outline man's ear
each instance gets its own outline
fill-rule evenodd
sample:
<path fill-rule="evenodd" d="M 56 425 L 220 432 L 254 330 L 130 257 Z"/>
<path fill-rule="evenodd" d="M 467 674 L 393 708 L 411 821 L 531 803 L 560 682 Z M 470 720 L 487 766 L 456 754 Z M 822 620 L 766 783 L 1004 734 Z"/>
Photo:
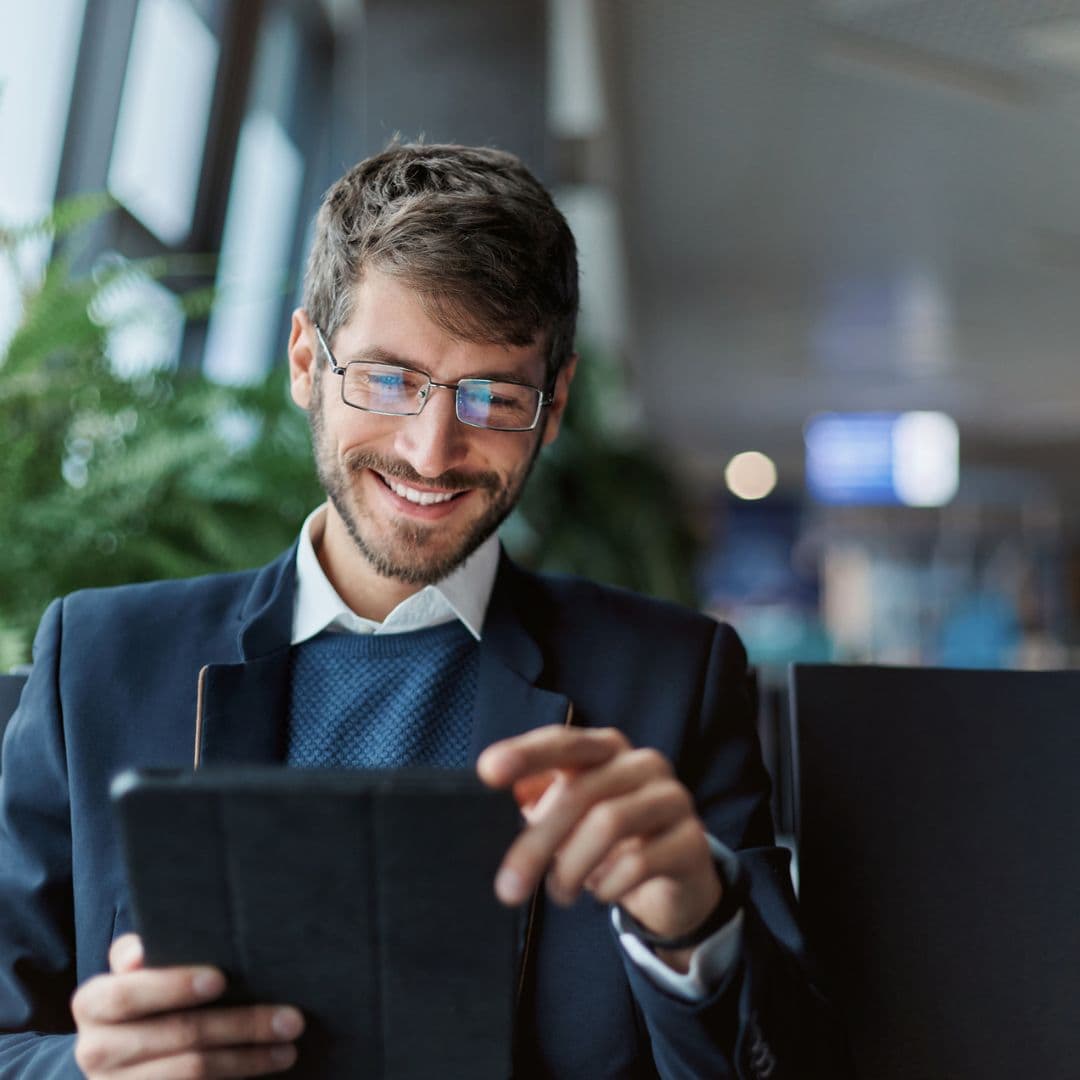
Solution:
<path fill-rule="evenodd" d="M 315 367 L 320 359 L 318 353 L 320 347 L 314 325 L 304 308 L 297 308 L 292 315 L 288 352 L 289 362 L 291 396 L 296 404 L 306 410 L 310 408 Z"/>
<path fill-rule="evenodd" d="M 557 438 L 560 428 L 563 415 L 569 399 L 569 389 L 575 373 L 578 360 L 578 356 L 575 352 L 567 360 L 560 370 L 556 378 L 552 404 L 548 407 L 542 439 L 542 445 L 547 446 Z"/>

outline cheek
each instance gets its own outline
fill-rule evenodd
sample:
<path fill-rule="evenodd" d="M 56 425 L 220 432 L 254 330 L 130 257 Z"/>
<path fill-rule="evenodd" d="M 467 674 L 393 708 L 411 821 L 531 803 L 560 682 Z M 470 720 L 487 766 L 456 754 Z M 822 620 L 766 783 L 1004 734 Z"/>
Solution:
<path fill-rule="evenodd" d="M 513 433 L 491 432 L 474 429 L 479 437 L 473 438 L 470 458 L 474 468 L 495 473 L 505 478 L 517 477 L 528 465 L 533 453 L 533 440 L 526 441 L 515 441 Z"/>
<path fill-rule="evenodd" d="M 505 447 L 500 457 L 495 459 L 498 463 L 495 468 L 503 479 L 504 487 L 511 488 L 521 487 L 528 475 L 542 447 L 545 443 L 540 434 L 536 433 L 530 437 L 528 441 L 514 449 L 512 455 Z"/>
<path fill-rule="evenodd" d="M 348 415 L 338 416 L 335 430 L 337 447 L 342 454 L 353 452 L 371 452 L 385 458 L 395 457 L 395 428 L 390 418 L 357 412 L 347 408 Z"/>
<path fill-rule="evenodd" d="M 388 452 L 392 444 L 394 431 L 391 419 L 353 409 L 336 400 L 320 401 L 319 417 L 324 446 L 340 454 L 362 449 L 373 449 Z"/>

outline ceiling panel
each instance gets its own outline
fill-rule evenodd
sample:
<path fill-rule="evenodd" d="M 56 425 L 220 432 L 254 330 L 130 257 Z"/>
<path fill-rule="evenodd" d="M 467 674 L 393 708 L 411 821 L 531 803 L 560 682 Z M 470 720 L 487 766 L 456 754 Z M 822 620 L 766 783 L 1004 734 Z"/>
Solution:
<path fill-rule="evenodd" d="M 678 452 L 721 468 L 728 454 L 752 444 L 797 459 L 803 422 L 817 408 L 942 407 L 954 412 L 973 445 L 1006 447 L 1018 441 L 1080 440 L 1080 132 L 1080 2 L 1020 0 L 829 0 L 815 4 L 774 0 L 610 0 L 600 6 L 612 64 L 610 76 L 633 319 L 630 361 L 650 424 Z M 1075 29 L 1076 63 L 1068 44 Z"/>

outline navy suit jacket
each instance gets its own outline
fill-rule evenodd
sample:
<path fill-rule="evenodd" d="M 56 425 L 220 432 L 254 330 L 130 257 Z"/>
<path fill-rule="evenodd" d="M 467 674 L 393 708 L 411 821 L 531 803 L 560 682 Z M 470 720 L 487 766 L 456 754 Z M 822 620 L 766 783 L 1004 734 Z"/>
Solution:
<path fill-rule="evenodd" d="M 766 777 L 757 746 L 742 646 L 731 629 L 688 610 L 581 581 L 533 576 L 503 557 L 484 626 L 472 745 L 473 757 L 490 742 L 545 724 L 564 724 L 571 706 L 575 725 L 620 727 L 635 745 L 656 747 L 674 763 L 710 832 L 739 855 L 751 881 L 741 960 L 721 986 L 704 1002 L 687 1003 L 662 992 L 624 955 L 611 928 L 609 910 L 586 895 L 570 910 L 539 902 L 537 929 L 525 956 L 514 1075 L 568 1078 L 837 1077 L 827 1010 L 805 974 L 785 851 L 774 848 Z M 131 928 L 124 873 L 108 800 L 109 779 L 126 767 L 281 761 L 284 756 L 295 549 L 269 565 L 251 572 L 81 592 L 50 604 L 37 634 L 32 672 L 5 739 L 0 784 L 0 1076 L 77 1077 L 69 1000 L 78 983 L 106 969 L 113 937 Z"/>

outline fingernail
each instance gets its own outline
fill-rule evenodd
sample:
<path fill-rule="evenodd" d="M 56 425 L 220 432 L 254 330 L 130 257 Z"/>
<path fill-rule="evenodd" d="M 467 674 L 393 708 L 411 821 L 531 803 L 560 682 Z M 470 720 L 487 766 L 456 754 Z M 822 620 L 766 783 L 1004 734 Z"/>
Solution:
<path fill-rule="evenodd" d="M 127 935 L 118 942 L 116 962 L 122 967 L 126 968 L 135 965 L 143 959 L 143 950 L 141 941 L 136 935 Z"/>
<path fill-rule="evenodd" d="M 208 999 L 218 997 L 225 990 L 225 981 L 223 975 L 217 970 L 207 969 L 198 972 L 193 976 L 192 985 L 194 993 L 200 997 Z"/>
<path fill-rule="evenodd" d="M 499 752 L 488 747 L 479 755 L 476 765 L 476 771 L 481 780 L 488 783 L 494 782 L 498 777 L 498 770 Z"/>
<path fill-rule="evenodd" d="M 520 903 L 526 899 L 528 890 L 522 877 L 517 871 L 511 868 L 502 868 L 498 873 L 495 880 L 495 890 L 498 897 L 504 904 L 513 905 Z"/>
<path fill-rule="evenodd" d="M 294 1008 L 284 1007 L 274 1012 L 271 1021 L 271 1027 L 275 1034 L 282 1038 L 293 1039 L 299 1036 L 303 1030 L 304 1024 L 303 1018 L 300 1012 Z"/>

